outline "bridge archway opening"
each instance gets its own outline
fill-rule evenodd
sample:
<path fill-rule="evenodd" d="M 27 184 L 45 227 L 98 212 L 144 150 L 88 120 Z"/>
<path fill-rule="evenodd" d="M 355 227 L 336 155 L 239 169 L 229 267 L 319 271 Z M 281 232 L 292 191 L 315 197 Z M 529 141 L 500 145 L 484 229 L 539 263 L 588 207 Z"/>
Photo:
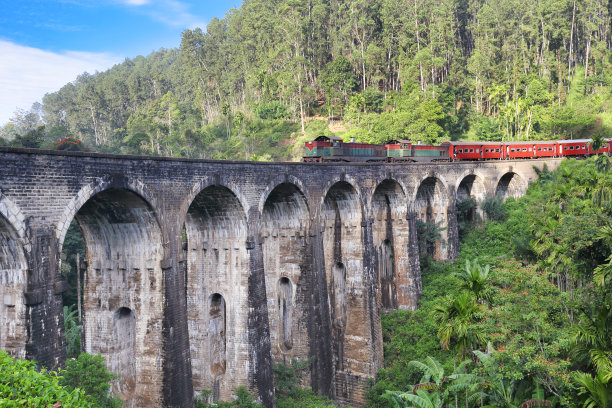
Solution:
<path fill-rule="evenodd" d="M 422 254 L 431 256 L 437 260 L 442 260 L 447 258 L 447 232 L 448 226 L 447 215 L 449 200 L 447 190 L 443 183 L 436 177 L 429 177 L 421 182 L 417 190 L 415 201 L 413 205 L 413 209 L 417 218 L 417 227 L 419 242 Z"/>
<path fill-rule="evenodd" d="M 308 234 L 310 223 L 309 209 L 304 193 L 293 183 L 281 183 L 274 188 L 267 197 L 263 207 L 261 230 L 263 241 L 262 245 L 268 304 L 276 306 L 268 308 L 272 353 L 273 360 L 285 362 L 293 358 L 306 359 L 310 357 L 310 342 L 307 331 L 300 329 L 308 325 L 309 284 L 308 265 L 310 250 L 308 240 Z"/>
<path fill-rule="evenodd" d="M 478 218 L 482 218 L 482 211 L 480 208 L 480 204 L 486 197 L 486 189 L 483 180 L 478 175 L 470 174 L 462 179 L 457 189 L 457 196 L 456 200 L 458 212 L 457 210 L 458 218 L 462 218 L 467 221 L 474 221 Z"/>
<path fill-rule="evenodd" d="M 7 351 L 12 357 L 25 358 L 25 347 L 27 339 L 26 323 L 26 306 L 24 300 L 24 293 L 27 287 L 27 264 L 21 242 L 15 229 L 5 217 L 0 214 L 0 349 Z"/>
<path fill-rule="evenodd" d="M 162 358 L 162 344 L 163 294 L 161 263 L 163 252 L 161 230 L 152 207 L 142 198 L 133 192 L 122 189 L 107 189 L 93 196 L 79 209 L 75 216 L 84 239 L 87 262 L 83 288 L 84 343 L 86 352 L 105 356 L 110 370 L 118 370 L 120 381 L 116 389 L 127 404 L 144 405 L 159 405 L 163 395 L 151 393 L 150 389 L 160 390 L 163 378 L 157 367 L 157 361 Z"/>
<path fill-rule="evenodd" d="M 386 179 L 379 184 L 375 190 L 372 199 L 372 214 L 373 222 L 372 229 L 374 242 L 378 257 L 378 273 L 382 307 L 386 309 L 398 308 L 398 303 L 405 307 L 409 301 L 403 292 L 403 288 L 407 283 L 408 275 L 408 254 L 409 226 L 406 219 L 407 207 L 406 195 L 397 181 Z"/>
<path fill-rule="evenodd" d="M 523 179 L 516 173 L 512 172 L 508 172 L 501 177 L 496 187 L 496 191 L 495 196 L 504 200 L 511 197 L 517 199 L 521 197 L 526 191 L 527 187 Z"/>
<path fill-rule="evenodd" d="M 246 214 L 236 194 L 225 186 L 213 185 L 202 190 L 195 198 L 189 207 L 185 220 L 186 273 L 187 313 L 192 364 L 193 387 L 197 392 L 206 389 L 213 390 L 214 400 L 229 400 L 235 388 L 246 383 L 246 378 L 226 374 L 236 372 L 249 348 L 247 342 L 249 257 L 246 244 L 248 231 Z M 232 342 L 225 339 L 237 339 Z"/>
<path fill-rule="evenodd" d="M 367 296 L 363 279 L 363 259 L 364 255 L 362 237 L 362 209 L 358 193 L 351 184 L 342 181 L 334 184 L 328 191 L 324 199 L 321 214 L 321 222 L 323 229 L 323 255 L 327 279 L 332 327 L 332 347 L 336 372 L 366 372 L 366 368 L 360 366 L 358 354 L 366 347 L 367 330 L 366 326 L 367 318 L 362 307 L 362 302 Z"/>

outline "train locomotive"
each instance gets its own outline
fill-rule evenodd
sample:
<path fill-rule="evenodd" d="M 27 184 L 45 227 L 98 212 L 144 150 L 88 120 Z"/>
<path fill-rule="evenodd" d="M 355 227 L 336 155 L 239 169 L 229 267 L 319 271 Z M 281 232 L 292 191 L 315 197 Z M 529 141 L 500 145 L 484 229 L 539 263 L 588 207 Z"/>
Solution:
<path fill-rule="evenodd" d="M 489 142 L 445 142 L 438 146 L 416 143 L 406 140 L 393 140 L 383 144 L 356 143 L 354 139 L 349 142 L 344 142 L 341 138 L 334 136 L 319 136 L 313 141 L 305 142 L 303 162 L 365 162 L 398 163 L 503 160 L 526 159 L 554 157 L 585 157 L 599 153 L 612 155 L 612 139 L 605 139 L 602 147 L 596 153 L 591 146 L 592 139 L 586 139 L 543 141 Z"/>

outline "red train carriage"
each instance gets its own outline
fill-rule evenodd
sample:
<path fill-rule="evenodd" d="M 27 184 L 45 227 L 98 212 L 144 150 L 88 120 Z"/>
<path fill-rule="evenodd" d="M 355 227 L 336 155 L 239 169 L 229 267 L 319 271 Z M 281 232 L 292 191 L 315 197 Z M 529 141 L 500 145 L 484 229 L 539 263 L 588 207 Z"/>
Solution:
<path fill-rule="evenodd" d="M 592 141 L 589 139 L 576 139 L 574 140 L 560 140 L 556 142 L 558 147 L 558 156 L 563 157 L 587 156 L 587 144 Z"/>
<path fill-rule="evenodd" d="M 534 157 L 557 157 L 557 145 L 555 141 L 542 141 L 540 142 L 531 142 L 533 149 Z"/>
<path fill-rule="evenodd" d="M 534 157 L 534 147 L 533 142 L 514 142 L 510 143 L 505 143 L 506 154 L 506 158 L 512 159 L 517 158 L 529 158 Z"/>
<path fill-rule="evenodd" d="M 503 143 L 499 142 L 445 142 L 441 144 L 449 147 L 449 155 L 455 160 L 466 160 L 501 159 L 505 158 Z"/>

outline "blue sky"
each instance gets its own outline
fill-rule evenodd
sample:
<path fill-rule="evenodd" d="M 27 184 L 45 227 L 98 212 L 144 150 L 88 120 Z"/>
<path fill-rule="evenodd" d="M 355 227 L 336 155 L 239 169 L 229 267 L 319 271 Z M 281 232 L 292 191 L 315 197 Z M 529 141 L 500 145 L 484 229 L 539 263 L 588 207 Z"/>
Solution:
<path fill-rule="evenodd" d="M 0 126 L 6 123 L 17 109 L 29 109 L 33 102 L 40 101 L 45 93 L 57 90 L 64 84 L 73 80 L 82 72 L 102 71 L 125 59 L 147 54 L 162 47 L 169 48 L 180 46 L 180 33 L 187 28 L 205 27 L 213 17 L 223 18 L 229 9 L 240 6 L 242 0 L 61 0 L 0 0 Z"/>

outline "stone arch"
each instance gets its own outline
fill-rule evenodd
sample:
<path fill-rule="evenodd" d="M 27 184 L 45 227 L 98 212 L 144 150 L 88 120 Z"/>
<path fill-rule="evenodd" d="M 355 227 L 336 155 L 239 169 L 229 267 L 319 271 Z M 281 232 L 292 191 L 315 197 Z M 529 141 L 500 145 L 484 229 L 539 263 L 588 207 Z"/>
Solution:
<path fill-rule="evenodd" d="M 310 250 L 308 237 L 310 225 L 310 213 L 307 201 L 301 189 L 293 183 L 284 182 L 275 186 L 267 195 L 262 208 L 261 229 L 263 258 L 268 304 L 276 306 L 268 308 L 272 353 L 272 357 L 277 361 L 289 362 L 291 358 L 308 359 L 310 355 L 310 344 L 309 333 L 301 328 L 308 327 L 309 319 L 310 280 L 309 269 Z M 281 305 L 290 306 L 289 310 L 283 311 Z"/>
<path fill-rule="evenodd" d="M 373 206 L 373 201 L 375 197 L 376 190 L 382 183 L 386 182 L 391 181 L 397 184 L 401 190 L 405 198 L 404 202 L 407 201 L 408 193 L 409 189 L 404 182 L 404 181 L 399 178 L 393 176 L 389 174 L 384 176 L 377 179 L 374 184 L 376 187 L 374 191 L 368 198 L 367 208 L 372 210 Z M 408 206 L 407 205 L 408 203 L 406 202 L 404 217 L 405 218 Z M 374 217 L 373 213 L 371 217 Z"/>
<path fill-rule="evenodd" d="M 518 198 L 525 194 L 527 189 L 527 185 L 523 178 L 518 174 L 512 171 L 508 171 L 499 177 L 496 184 L 495 196 L 500 197 L 504 200 L 510 197 L 514 198 Z"/>
<path fill-rule="evenodd" d="M 456 191 L 456 200 L 458 204 L 471 197 L 474 201 L 475 206 L 464 215 L 469 220 L 473 220 L 477 216 L 482 218 L 482 211 L 479 206 L 483 202 L 487 195 L 484 179 L 477 174 L 472 172 L 463 175 L 457 180 Z"/>
<path fill-rule="evenodd" d="M 185 215 L 184 229 L 187 251 L 186 285 L 187 313 L 194 390 L 198 391 L 205 389 L 213 390 L 213 396 L 220 400 L 231 400 L 232 392 L 239 386 L 247 386 L 249 360 L 244 358 L 248 353 L 248 296 L 250 265 L 247 249 L 247 214 L 237 194 L 226 186 L 214 183 L 199 191 L 190 204 Z M 223 338 L 233 340 L 224 342 L 221 347 L 219 327 L 220 318 L 215 312 L 220 306 L 221 299 L 223 304 Z"/>
<path fill-rule="evenodd" d="M 4 214 L 10 214 L 11 219 L 18 221 L 20 212 L 11 211 L 11 206 L 4 200 L 0 200 L 0 250 L 0 349 L 7 351 L 11 356 L 24 359 L 26 355 L 25 348 L 27 340 L 26 317 L 26 308 L 24 296 L 27 286 L 28 272 L 22 239 L 19 235 L 18 231 Z"/>
<path fill-rule="evenodd" d="M 106 356 L 108 365 L 115 365 L 121 377 L 118 390 L 122 399 L 137 406 L 152 406 L 161 404 L 163 398 L 161 394 L 163 378 L 157 364 L 162 358 L 163 285 L 161 263 L 163 256 L 163 242 L 161 229 L 154 210 L 146 199 L 130 190 L 122 188 L 114 188 L 111 184 L 99 186 L 100 191 L 90 196 L 75 212 L 75 218 L 81 230 L 86 248 L 87 268 L 85 273 L 83 292 L 84 343 L 86 352 Z"/>
<path fill-rule="evenodd" d="M 179 221 L 182 226 L 185 222 L 188 211 L 198 196 L 206 189 L 210 187 L 222 187 L 230 191 L 236 198 L 248 220 L 248 216 L 249 202 L 242 192 L 238 185 L 232 181 L 228 181 L 217 175 L 201 180 L 194 184 L 182 203 L 179 211 L 180 217 Z"/>
<path fill-rule="evenodd" d="M 314 211 L 318 210 L 322 211 L 326 208 L 325 205 L 325 201 L 328 197 L 331 190 L 338 185 L 349 185 L 352 189 L 355 197 L 359 206 L 359 210 L 358 214 L 360 219 L 366 215 L 365 210 L 364 198 L 361 192 L 357 186 L 360 186 L 356 179 L 349 175 L 341 174 L 340 180 L 336 179 L 332 179 L 326 182 L 322 190 L 324 193 L 320 200 L 318 208 L 313 208 Z"/>
<path fill-rule="evenodd" d="M 370 317 L 368 313 L 368 293 L 364 276 L 364 227 L 361 201 L 357 190 L 346 181 L 339 181 L 331 186 L 324 197 L 321 212 L 321 219 L 323 247 L 323 255 L 329 296 L 333 362 L 337 378 L 346 378 L 346 372 L 367 373 L 369 369 L 362 357 L 363 350 L 371 348 Z"/>
<path fill-rule="evenodd" d="M 73 219 L 82 206 L 94 196 L 99 193 L 112 188 L 132 191 L 141 197 L 149 206 L 154 207 L 154 197 L 145 185 L 138 179 L 122 180 L 119 182 L 108 176 L 96 178 L 96 180 L 82 187 L 74 197 L 68 202 L 61 215 L 56 227 L 56 236 L 58 239 L 58 253 L 61 253 L 64 240 Z M 159 221 L 157 211 L 154 215 L 157 222 L 161 225 Z"/>
<path fill-rule="evenodd" d="M 407 204 L 405 191 L 397 181 L 392 179 L 385 179 L 378 184 L 371 198 L 371 206 L 373 242 L 377 254 L 378 264 L 378 282 L 380 289 L 380 298 L 382 307 L 386 309 L 397 308 L 401 302 L 404 306 L 407 301 L 404 295 L 397 290 L 401 287 L 405 288 L 408 272 L 408 261 L 409 227 L 407 217 Z"/>
<path fill-rule="evenodd" d="M 437 260 L 443 260 L 448 258 L 448 211 L 451 200 L 448 188 L 445 182 L 436 176 L 430 175 L 421 180 L 415 192 L 412 208 L 418 220 L 430 224 L 434 224 L 441 229 L 440 236 L 431 246 L 427 248 L 427 253 L 432 256 Z"/>
<path fill-rule="evenodd" d="M 295 186 L 300 192 L 304 197 L 307 203 L 310 201 L 308 195 L 308 191 L 304 183 L 298 178 L 292 175 L 288 174 L 284 174 L 284 175 L 277 177 L 267 185 L 263 193 L 258 206 L 259 213 L 263 215 L 265 203 L 270 195 L 279 185 L 284 184 L 291 184 Z"/>

